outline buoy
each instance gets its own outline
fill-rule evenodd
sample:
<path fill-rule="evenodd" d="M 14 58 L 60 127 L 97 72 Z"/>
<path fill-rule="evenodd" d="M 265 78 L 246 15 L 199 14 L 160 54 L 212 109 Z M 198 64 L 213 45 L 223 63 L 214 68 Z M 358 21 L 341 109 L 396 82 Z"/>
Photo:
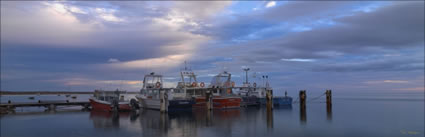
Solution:
<path fill-rule="evenodd" d="M 158 82 L 156 84 L 156 88 L 160 88 L 161 84 L 162 83 Z"/>

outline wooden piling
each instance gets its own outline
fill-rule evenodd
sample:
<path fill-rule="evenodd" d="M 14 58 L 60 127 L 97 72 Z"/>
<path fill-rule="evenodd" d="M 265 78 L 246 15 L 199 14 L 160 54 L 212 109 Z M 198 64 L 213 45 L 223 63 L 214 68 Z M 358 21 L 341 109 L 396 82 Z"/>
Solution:
<path fill-rule="evenodd" d="M 164 91 L 160 91 L 160 112 L 165 113 L 168 111 L 168 103 L 167 105 L 168 100 L 168 96 L 166 92 Z"/>
<path fill-rule="evenodd" d="M 56 107 L 54 104 L 50 104 L 48 107 L 48 110 L 53 111 L 55 111 Z"/>
<path fill-rule="evenodd" d="M 273 109 L 273 99 L 272 90 L 267 90 L 266 93 L 266 103 L 267 109 Z"/>
<path fill-rule="evenodd" d="M 212 110 L 213 109 L 213 105 L 212 92 L 210 91 L 209 90 L 206 94 L 206 104 L 207 110 Z"/>
<path fill-rule="evenodd" d="M 332 104 L 332 95 L 331 90 L 326 90 L 325 95 L 326 93 L 326 102 L 327 106 L 331 106 Z"/>
<path fill-rule="evenodd" d="M 300 90 L 299 95 L 300 104 L 300 108 L 304 108 L 305 110 L 306 106 L 306 101 L 307 97 L 306 94 L 306 90 Z"/>
<path fill-rule="evenodd" d="M 306 94 L 306 90 L 300 90 L 299 94 L 300 104 L 300 120 L 302 124 L 305 124 L 306 122 L 306 101 L 307 97 Z"/>
<path fill-rule="evenodd" d="M 273 113 L 272 109 L 269 109 L 268 107 L 266 114 L 267 112 L 267 119 L 266 117 L 267 121 L 267 128 L 268 130 L 272 130 L 273 128 Z"/>
<path fill-rule="evenodd" d="M 206 117 L 206 125 L 208 126 L 212 126 L 213 124 L 213 111 L 207 111 L 206 114 L 207 112 Z"/>
<path fill-rule="evenodd" d="M 328 121 L 332 120 L 332 97 L 331 90 L 326 90 L 325 95 L 326 93 L 326 102 L 327 106 L 326 104 L 327 116 L 327 120 L 330 120 Z"/>

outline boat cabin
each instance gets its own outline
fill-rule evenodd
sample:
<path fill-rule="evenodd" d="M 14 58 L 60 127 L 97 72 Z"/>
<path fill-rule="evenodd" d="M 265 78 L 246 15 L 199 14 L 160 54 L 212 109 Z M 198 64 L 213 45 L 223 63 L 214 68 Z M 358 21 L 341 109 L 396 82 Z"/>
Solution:
<path fill-rule="evenodd" d="M 118 89 L 115 91 L 109 91 L 95 90 L 94 94 L 93 95 L 94 98 L 98 100 L 109 102 L 111 102 L 115 100 L 119 101 L 121 101 L 119 102 L 124 101 L 124 96 L 120 96 L 121 93 L 126 91 L 119 91 Z"/>

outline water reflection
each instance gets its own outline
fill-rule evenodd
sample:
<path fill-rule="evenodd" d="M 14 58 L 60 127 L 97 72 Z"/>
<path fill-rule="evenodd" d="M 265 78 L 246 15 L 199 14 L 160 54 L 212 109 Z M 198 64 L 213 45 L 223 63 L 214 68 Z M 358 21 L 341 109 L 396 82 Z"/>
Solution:
<path fill-rule="evenodd" d="M 304 105 L 300 107 L 300 118 L 301 124 L 306 124 L 307 118 L 306 110 L 306 106 Z"/>
<path fill-rule="evenodd" d="M 194 137 L 199 136 L 222 137 L 220 136 L 249 137 L 266 136 L 270 137 L 289 136 L 326 136 L 333 137 L 346 136 L 348 132 L 354 136 L 410 136 L 399 132 L 402 130 L 411 131 L 418 134 L 412 136 L 423 136 L 424 131 L 423 124 L 423 102 L 418 102 L 410 101 L 400 102 L 388 101 L 384 103 L 381 101 L 370 101 L 336 100 L 341 105 L 329 106 L 325 104 L 313 103 L 309 104 L 309 126 L 306 125 L 307 117 L 306 108 L 300 109 L 299 104 L 292 106 L 282 106 L 276 107 L 271 111 L 267 111 L 266 107 L 252 107 L 230 110 L 216 110 L 210 111 L 199 109 L 186 112 L 170 112 L 164 115 L 157 111 L 153 110 L 141 110 L 137 112 L 125 112 L 117 113 L 92 111 L 88 112 L 81 111 L 79 107 L 71 110 L 67 108 L 59 109 L 55 112 L 47 112 L 39 111 L 30 113 L 17 111 L 17 114 L 0 115 L 0 120 L 2 127 L 1 136 L 34 136 L 34 135 L 46 137 L 65 136 L 100 136 L 104 137 L 127 136 L 138 136 L 142 137 L 161 136 L 183 137 L 188 136 Z M 351 117 L 348 119 L 333 117 L 334 111 L 338 116 Z M 369 122 L 371 121 L 383 121 L 381 122 Z M 359 113 L 361 112 L 371 112 L 369 113 Z M 369 126 L 363 126 L 365 123 Z M 70 132 L 71 129 L 76 132 Z M 21 131 L 25 128 L 25 132 Z"/>
<path fill-rule="evenodd" d="M 273 110 L 271 109 L 267 109 L 267 129 L 272 130 L 273 128 Z"/>
<path fill-rule="evenodd" d="M 91 111 L 90 114 L 90 118 L 93 122 L 93 126 L 96 128 L 119 128 L 119 113 L 117 112 L 113 113 L 115 112 L 94 111 Z"/>
<path fill-rule="evenodd" d="M 332 121 L 332 105 L 331 104 L 327 104 L 326 108 L 327 112 L 327 119 L 328 121 Z"/>

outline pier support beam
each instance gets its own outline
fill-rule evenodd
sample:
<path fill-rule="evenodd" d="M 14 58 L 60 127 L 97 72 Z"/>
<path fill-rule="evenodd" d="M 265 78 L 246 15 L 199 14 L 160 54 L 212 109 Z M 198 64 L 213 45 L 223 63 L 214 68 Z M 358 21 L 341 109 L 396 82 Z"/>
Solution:
<path fill-rule="evenodd" d="M 47 106 L 47 109 L 51 111 L 54 111 L 56 109 L 56 105 L 52 104 L 51 104 Z"/>

